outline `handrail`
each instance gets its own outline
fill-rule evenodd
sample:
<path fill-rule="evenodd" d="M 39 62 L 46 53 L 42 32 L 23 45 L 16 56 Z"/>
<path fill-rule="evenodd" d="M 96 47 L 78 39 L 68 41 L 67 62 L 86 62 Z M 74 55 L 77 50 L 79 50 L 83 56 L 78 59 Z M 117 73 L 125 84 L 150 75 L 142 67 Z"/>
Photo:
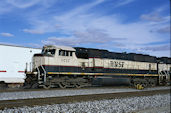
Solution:
<path fill-rule="evenodd" d="M 170 78 L 169 77 L 168 71 L 164 71 L 165 75 L 166 75 L 166 79 Z"/>
<path fill-rule="evenodd" d="M 163 70 L 159 72 L 159 83 L 163 81 L 165 77 L 165 82 L 169 82 L 170 78 L 169 73 L 167 70 Z"/>
<path fill-rule="evenodd" d="M 43 73 L 44 79 L 44 84 L 46 81 L 46 72 L 42 65 L 42 57 L 40 61 L 40 67 L 42 68 L 44 75 Z"/>
<path fill-rule="evenodd" d="M 26 61 L 26 65 L 25 72 L 29 71 L 28 70 L 28 63 Z"/>
<path fill-rule="evenodd" d="M 162 82 L 163 78 L 163 73 L 160 71 L 158 72 L 159 76 L 159 84 Z"/>
<path fill-rule="evenodd" d="M 30 62 L 30 73 L 32 70 L 32 62 Z"/>
<path fill-rule="evenodd" d="M 46 72 L 43 66 L 41 65 L 42 70 L 43 68 L 44 74 L 44 82 L 46 82 Z"/>
<path fill-rule="evenodd" d="M 38 80 L 40 80 L 40 71 L 38 67 L 35 68 L 38 70 Z"/>

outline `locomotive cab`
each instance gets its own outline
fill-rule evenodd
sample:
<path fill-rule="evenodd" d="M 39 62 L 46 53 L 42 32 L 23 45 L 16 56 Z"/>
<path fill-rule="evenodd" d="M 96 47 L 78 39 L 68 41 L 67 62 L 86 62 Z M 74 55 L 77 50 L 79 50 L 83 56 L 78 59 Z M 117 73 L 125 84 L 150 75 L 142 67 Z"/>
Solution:
<path fill-rule="evenodd" d="M 39 54 L 35 54 L 33 57 L 33 62 L 32 60 L 33 66 L 33 70 L 34 70 L 39 67 L 42 66 L 44 67 L 47 72 L 51 67 L 52 66 L 58 66 L 67 65 L 65 66 L 75 65 L 75 67 L 78 63 L 76 61 L 75 49 L 74 49 L 70 47 L 65 47 L 61 46 L 63 47 L 51 46 L 52 45 L 48 46 L 44 46 L 41 53 Z"/>
<path fill-rule="evenodd" d="M 41 53 L 37 54 L 34 54 L 33 58 L 32 59 L 32 68 L 30 68 L 30 72 L 29 70 L 28 72 L 26 67 L 26 76 L 25 83 L 30 85 L 31 83 L 31 86 L 28 86 L 33 88 L 36 86 L 43 86 L 48 83 L 47 82 L 49 78 L 53 78 L 54 76 L 64 74 L 61 72 L 66 72 L 66 70 L 72 70 L 72 67 L 77 66 L 78 66 L 78 62 L 77 58 L 75 54 L 75 49 L 71 47 L 59 46 L 47 45 L 49 46 L 44 46 Z M 35 84 L 36 82 L 36 85 L 32 85 Z"/>

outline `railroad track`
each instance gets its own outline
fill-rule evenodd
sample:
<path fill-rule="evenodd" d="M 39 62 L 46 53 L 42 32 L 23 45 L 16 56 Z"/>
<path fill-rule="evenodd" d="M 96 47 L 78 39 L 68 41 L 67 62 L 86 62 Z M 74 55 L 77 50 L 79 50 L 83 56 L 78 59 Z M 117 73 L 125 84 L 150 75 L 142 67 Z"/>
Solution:
<path fill-rule="evenodd" d="M 37 91 L 45 91 L 60 90 L 69 90 L 67 89 L 72 90 L 79 90 L 79 88 L 67 88 L 65 89 L 57 88 L 43 89 L 45 88 L 31 89 L 17 88 L 8 88 L 4 89 L 0 89 L 0 93 L 9 92 L 22 92 Z M 128 89 L 133 88 L 135 87 L 127 86 L 92 86 L 90 87 L 84 87 L 80 89 L 106 89 L 104 88 L 108 89 L 106 88 L 113 89 L 117 89 L 120 88 L 118 89 L 126 88 L 130 88 Z M 166 87 L 164 86 L 154 86 L 156 87 L 152 87 L 155 88 Z"/>
<path fill-rule="evenodd" d="M 90 87 L 76 88 L 63 88 L 65 89 L 59 88 L 54 88 L 46 89 L 42 88 L 32 89 L 16 88 L 10 88 L 4 89 L 0 89 L 0 93 L 7 92 L 22 92 L 37 91 L 45 91 L 60 90 L 72 90 L 87 89 L 107 89 L 107 88 L 112 89 L 116 89 L 120 88 L 118 89 L 126 88 L 130 88 L 128 89 L 133 88 L 135 87 L 127 86 L 90 86 Z M 162 86 L 154 86 L 157 87 L 164 87 Z"/>
<path fill-rule="evenodd" d="M 161 90 L 145 91 L 129 92 L 125 92 L 109 93 L 97 94 L 81 95 L 67 96 L 55 97 L 39 98 L 25 99 L 9 100 L 1 100 L 0 103 L 0 109 L 10 108 L 19 107 L 28 106 L 32 106 L 39 105 L 39 106 L 51 104 L 57 104 L 68 103 L 79 102 L 86 101 L 99 100 L 108 99 L 125 98 L 130 97 L 143 96 L 147 96 L 159 94 L 166 94 L 170 93 L 170 89 L 163 89 L 165 90 Z"/>
<path fill-rule="evenodd" d="M 45 89 L 41 90 L 40 89 L 36 90 L 27 90 L 7 92 L 0 92 L 0 100 L 9 100 L 24 99 L 39 98 L 56 97 L 67 96 L 82 95 L 99 94 L 107 93 L 111 93 L 126 92 L 134 92 L 141 91 L 143 90 L 138 90 L 134 88 L 126 87 L 95 87 L 97 88 L 93 87 L 95 88 L 86 88 L 76 89 L 72 88 L 64 89 L 43 90 Z M 145 91 L 155 90 L 166 89 L 170 89 L 170 87 L 155 87 L 151 88 L 147 88 L 142 91 Z"/>

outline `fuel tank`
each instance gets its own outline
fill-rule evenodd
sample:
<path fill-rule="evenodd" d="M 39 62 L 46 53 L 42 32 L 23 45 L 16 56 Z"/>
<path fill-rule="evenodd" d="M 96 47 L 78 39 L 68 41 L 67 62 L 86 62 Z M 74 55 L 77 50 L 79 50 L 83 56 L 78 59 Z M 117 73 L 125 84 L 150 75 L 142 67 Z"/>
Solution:
<path fill-rule="evenodd" d="M 126 86 L 130 85 L 130 78 L 126 77 L 96 77 L 98 78 L 93 78 L 92 81 L 92 85 L 97 86 Z"/>

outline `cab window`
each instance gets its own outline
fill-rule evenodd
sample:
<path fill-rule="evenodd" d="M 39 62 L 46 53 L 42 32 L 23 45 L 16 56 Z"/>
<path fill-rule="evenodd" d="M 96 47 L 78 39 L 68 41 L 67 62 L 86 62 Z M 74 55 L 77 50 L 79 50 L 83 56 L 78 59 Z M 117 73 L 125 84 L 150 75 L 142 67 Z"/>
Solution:
<path fill-rule="evenodd" d="M 72 51 L 60 50 L 59 51 L 59 56 L 72 56 L 73 54 L 73 52 Z"/>
<path fill-rule="evenodd" d="M 73 54 L 73 52 L 70 52 L 70 56 L 74 55 Z"/>
<path fill-rule="evenodd" d="M 56 50 L 54 49 L 43 49 L 42 52 L 43 55 L 55 55 Z"/>
<path fill-rule="evenodd" d="M 68 56 L 69 56 L 69 51 L 65 51 L 65 55 Z"/>
<path fill-rule="evenodd" d="M 59 50 L 59 56 L 65 56 L 65 51 L 61 50 Z"/>

